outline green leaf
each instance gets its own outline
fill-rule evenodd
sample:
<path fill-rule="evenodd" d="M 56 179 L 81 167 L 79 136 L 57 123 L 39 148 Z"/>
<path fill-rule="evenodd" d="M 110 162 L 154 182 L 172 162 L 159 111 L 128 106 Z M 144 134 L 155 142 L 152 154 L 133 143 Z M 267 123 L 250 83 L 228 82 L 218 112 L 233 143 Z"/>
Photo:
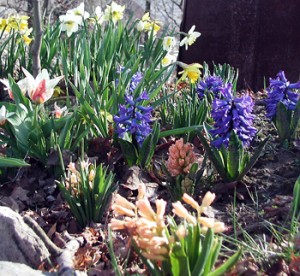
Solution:
<path fill-rule="evenodd" d="M 202 275 L 203 272 L 206 265 L 207 265 L 207 261 L 209 257 L 211 248 L 213 243 L 214 237 L 213 231 L 209 228 L 205 236 L 201 250 L 201 253 L 197 260 L 196 264 L 192 271 L 192 276 L 197 276 Z"/>
<path fill-rule="evenodd" d="M 283 103 L 279 102 L 277 106 L 277 109 L 275 119 L 275 125 L 277 129 L 280 141 L 280 142 L 284 142 L 285 140 L 290 138 L 291 132 L 290 128 L 291 116 L 291 111 L 287 109 Z"/>
<path fill-rule="evenodd" d="M 125 158 L 128 165 L 131 166 L 135 165 L 136 164 L 138 159 L 137 154 L 138 156 L 137 151 L 133 144 L 127 141 L 122 139 L 118 139 L 120 145 L 122 150 L 122 152 Z"/>
<path fill-rule="evenodd" d="M 190 270 L 188 258 L 180 242 L 176 242 L 174 246 L 172 248 L 172 253 L 170 254 L 170 258 L 172 275 L 174 276 L 178 276 L 185 275 L 189 276 L 191 275 Z"/>
<path fill-rule="evenodd" d="M 187 133 L 196 130 L 200 132 L 202 130 L 202 126 L 200 125 L 195 125 L 193 126 L 185 127 L 169 130 L 161 132 L 159 136 L 160 138 L 168 136 L 178 135 Z"/>
<path fill-rule="evenodd" d="M 159 138 L 160 128 L 160 124 L 156 122 L 153 128 L 153 132 L 147 137 L 143 143 L 141 148 L 139 151 L 139 155 L 138 162 L 143 168 L 148 167 L 151 161 L 154 154 L 157 143 Z"/>
<path fill-rule="evenodd" d="M 294 139 L 295 134 L 297 133 L 297 129 L 299 129 L 300 127 L 300 100 L 299 100 L 296 106 L 292 116 L 291 123 L 291 132 L 292 132 L 291 134 Z"/>
<path fill-rule="evenodd" d="M 26 163 L 24 160 L 20 159 L 4 157 L 0 157 L 0 167 L 19 167 L 30 166 L 30 164 Z"/>
<path fill-rule="evenodd" d="M 232 131 L 230 135 L 229 144 L 227 152 L 227 170 L 229 178 L 228 180 L 233 181 L 238 177 L 239 173 L 240 163 L 242 162 L 243 154 L 243 147 L 241 142 L 234 131 Z"/>
<path fill-rule="evenodd" d="M 264 148 L 270 137 L 269 135 L 264 141 L 262 141 L 251 157 L 249 161 L 246 165 L 242 172 L 239 175 L 236 180 L 239 181 L 243 178 L 254 165 L 257 161 L 261 154 Z"/>
<path fill-rule="evenodd" d="M 205 149 L 206 153 L 208 157 L 211 161 L 222 179 L 227 179 L 227 175 L 224 162 L 222 162 L 222 156 L 220 156 L 220 152 L 216 149 L 212 149 L 208 144 L 205 138 L 201 132 L 199 130 L 197 133 L 202 144 Z"/>
<path fill-rule="evenodd" d="M 240 257 L 242 253 L 242 252 L 241 248 L 240 250 L 228 259 L 224 264 L 219 267 L 214 271 L 208 274 L 207 276 L 219 276 L 223 275 L 232 267 L 236 264 Z"/>

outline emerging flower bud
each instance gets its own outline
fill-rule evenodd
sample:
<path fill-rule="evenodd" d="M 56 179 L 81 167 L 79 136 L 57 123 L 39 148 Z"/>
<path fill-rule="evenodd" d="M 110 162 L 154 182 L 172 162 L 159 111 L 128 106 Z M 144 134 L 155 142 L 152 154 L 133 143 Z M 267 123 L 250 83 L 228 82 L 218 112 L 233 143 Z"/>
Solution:
<path fill-rule="evenodd" d="M 207 192 L 204 197 L 202 201 L 201 207 L 209 207 L 211 205 L 215 198 L 216 197 L 214 193 L 208 192 Z"/>
<path fill-rule="evenodd" d="M 181 202 L 178 201 L 172 204 L 173 207 L 172 212 L 178 216 L 182 218 L 187 220 L 188 222 L 193 224 L 196 225 L 196 218 L 191 215 L 188 211 L 181 203 Z"/>
<path fill-rule="evenodd" d="M 192 197 L 185 193 L 184 194 L 182 198 L 185 202 L 191 206 L 196 210 L 198 210 L 200 206 L 199 205 Z"/>
<path fill-rule="evenodd" d="M 166 165 L 168 170 L 172 176 L 176 176 L 180 174 L 188 174 L 191 167 L 196 161 L 196 157 L 194 152 L 193 151 L 193 145 L 189 143 L 185 144 L 183 143 L 183 139 L 181 138 L 181 139 L 176 141 L 176 143 L 169 148 L 169 158 Z"/>

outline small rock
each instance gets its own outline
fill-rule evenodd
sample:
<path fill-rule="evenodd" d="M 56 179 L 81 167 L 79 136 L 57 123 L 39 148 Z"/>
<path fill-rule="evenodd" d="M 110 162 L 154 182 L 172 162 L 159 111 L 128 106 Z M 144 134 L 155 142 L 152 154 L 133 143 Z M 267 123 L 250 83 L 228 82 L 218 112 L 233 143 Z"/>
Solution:
<path fill-rule="evenodd" d="M 24 264 L 19 263 L 15 263 L 6 261 L 0 261 L 0 273 L 1 275 L 18 276 L 22 275 L 23 276 L 36 276 L 49 275 L 47 276 L 54 275 L 52 276 L 57 275 L 56 273 L 44 272 L 37 270 L 35 270 Z"/>
<path fill-rule="evenodd" d="M 0 261 L 8 261 L 26 264 L 34 268 L 36 268 L 40 265 L 43 260 L 50 257 L 50 254 L 44 244 L 31 228 L 24 222 L 21 216 L 9 208 L 7 207 L 0 207 L 0 222 L 1 220 L 0 229 L 1 236 L 0 243 Z M 1 274 L 4 275 L 11 275 L 9 274 Z M 18 275 L 24 275 L 23 273 Z"/>

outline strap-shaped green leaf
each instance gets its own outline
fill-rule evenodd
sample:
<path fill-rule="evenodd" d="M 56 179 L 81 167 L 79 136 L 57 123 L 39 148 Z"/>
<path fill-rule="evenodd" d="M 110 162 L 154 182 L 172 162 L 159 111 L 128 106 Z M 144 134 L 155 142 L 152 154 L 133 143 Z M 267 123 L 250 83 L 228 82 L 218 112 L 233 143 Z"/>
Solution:
<path fill-rule="evenodd" d="M 128 165 L 131 166 L 135 165 L 137 162 L 137 151 L 133 144 L 125 140 L 121 139 L 118 140 L 122 150 L 122 152 L 125 158 Z"/>
<path fill-rule="evenodd" d="M 291 133 L 290 127 L 291 117 L 291 111 L 287 110 L 287 109 L 283 103 L 279 102 L 277 106 L 275 121 L 275 123 L 278 133 L 280 141 L 281 142 L 283 142 L 290 137 Z"/>
<path fill-rule="evenodd" d="M 300 127 L 300 101 L 299 99 L 293 114 L 292 116 L 291 123 L 291 127 L 290 125 L 291 129 L 292 133 L 291 132 L 292 137 L 292 139 L 295 135 L 297 131 Z"/>
<path fill-rule="evenodd" d="M 240 257 L 242 253 L 242 252 L 241 248 L 240 250 L 228 259 L 224 264 L 219 267 L 214 271 L 206 275 L 209 276 L 219 276 L 223 275 L 232 267 L 236 264 Z"/>
<path fill-rule="evenodd" d="M 20 159 L 4 157 L 0 157 L 0 167 L 19 167 L 30 166 L 30 164 L 26 163 L 24 160 Z"/>
<path fill-rule="evenodd" d="M 209 228 L 205 236 L 201 250 L 201 253 L 197 260 L 196 264 L 192 271 L 192 276 L 196 276 L 203 275 L 202 272 L 203 274 L 204 269 L 207 264 L 207 261 L 209 257 L 211 248 L 213 243 L 214 237 L 213 231 Z"/>
<path fill-rule="evenodd" d="M 255 151 L 253 155 L 251 157 L 249 161 L 246 165 L 242 172 L 239 175 L 236 180 L 239 181 L 243 178 L 254 165 L 257 161 L 261 154 L 264 148 L 270 137 L 269 135 L 265 140 L 263 140 Z"/>
<path fill-rule="evenodd" d="M 238 177 L 239 173 L 240 163 L 242 162 L 243 152 L 243 147 L 241 142 L 238 137 L 234 131 L 232 131 L 230 135 L 229 143 L 228 147 L 227 156 L 227 170 L 229 178 L 228 180 L 233 181 Z"/>

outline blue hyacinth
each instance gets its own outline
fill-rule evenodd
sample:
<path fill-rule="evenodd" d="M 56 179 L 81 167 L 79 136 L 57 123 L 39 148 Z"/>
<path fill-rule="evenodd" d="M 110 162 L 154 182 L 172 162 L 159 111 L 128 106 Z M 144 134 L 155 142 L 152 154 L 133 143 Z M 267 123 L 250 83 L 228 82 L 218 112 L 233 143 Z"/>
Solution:
<path fill-rule="evenodd" d="M 206 77 L 203 80 L 198 83 L 197 88 L 197 92 L 200 99 L 201 99 L 204 97 L 205 93 L 212 92 L 215 98 L 220 98 L 221 96 L 221 90 L 224 84 L 222 78 L 218 76 L 214 75 L 210 75 Z"/>
<path fill-rule="evenodd" d="M 249 145 L 251 140 L 255 136 L 256 130 L 253 126 L 253 120 L 255 117 L 252 113 L 254 105 L 253 101 L 249 95 L 245 95 L 241 97 L 234 97 L 231 90 L 232 86 L 230 83 L 223 86 L 222 91 L 223 99 L 218 99 L 216 98 L 213 102 L 211 115 L 215 122 L 214 127 L 210 132 L 215 140 L 211 144 L 219 149 L 223 145 L 226 147 L 228 147 L 231 131 L 234 131 L 242 142 L 243 146 L 245 147 Z"/>
<path fill-rule="evenodd" d="M 146 137 L 150 134 L 152 130 L 150 125 L 152 116 L 151 113 L 153 109 L 150 105 L 146 107 L 141 105 L 140 103 L 145 100 L 149 100 L 149 95 L 148 97 L 147 91 L 143 91 L 140 96 L 134 99 L 133 93 L 136 88 L 143 77 L 143 75 L 138 72 L 133 76 L 131 81 L 129 85 L 129 91 L 125 95 L 125 105 L 119 105 L 119 111 L 118 116 L 114 116 L 114 120 L 116 124 L 117 129 L 116 130 L 119 138 L 124 138 L 125 133 L 130 133 L 140 147 L 141 146 Z"/>
<path fill-rule="evenodd" d="M 267 110 L 266 116 L 271 119 L 276 115 L 277 103 L 281 102 L 285 105 L 288 110 L 294 110 L 296 105 L 299 100 L 299 94 L 293 90 L 300 89 L 300 81 L 296 83 L 291 83 L 287 80 L 285 76 L 284 71 L 280 71 L 277 75 L 276 79 L 270 79 L 270 84 L 267 89 L 268 97 L 265 101 L 266 105 L 266 112 Z"/>

